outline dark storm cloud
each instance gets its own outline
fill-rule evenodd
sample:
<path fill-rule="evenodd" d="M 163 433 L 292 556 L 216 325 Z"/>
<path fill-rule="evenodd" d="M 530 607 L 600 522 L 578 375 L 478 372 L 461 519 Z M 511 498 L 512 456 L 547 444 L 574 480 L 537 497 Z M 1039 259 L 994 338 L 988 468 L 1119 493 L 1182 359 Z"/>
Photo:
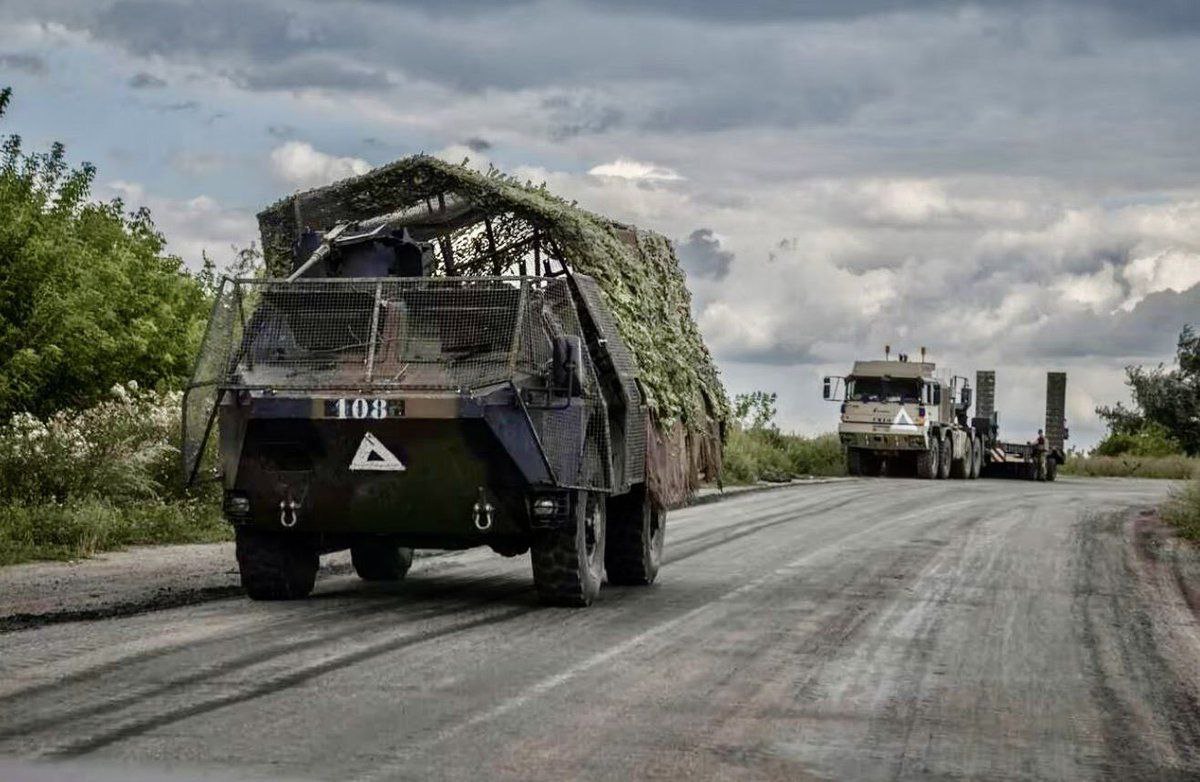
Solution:
<path fill-rule="evenodd" d="M 48 71 L 48 66 L 44 58 L 36 55 L 21 53 L 4 54 L 0 52 L 0 69 L 9 69 L 23 72 L 33 75 L 45 75 Z"/>
<path fill-rule="evenodd" d="M 167 82 L 163 79 L 147 72 L 139 72 L 129 79 L 128 84 L 132 89 L 152 89 L 163 88 L 167 86 Z"/>
<path fill-rule="evenodd" d="M 241 87 L 252 90 L 306 89 L 370 90 L 387 87 L 390 82 L 385 71 L 347 66 L 336 62 L 313 59 L 303 59 L 237 70 L 231 74 L 232 80 Z"/>
<path fill-rule="evenodd" d="M 677 245 L 677 252 L 684 269 L 691 275 L 720 281 L 728 275 L 735 258 L 732 252 L 722 248 L 720 240 L 710 228 L 700 228 L 693 231 L 685 241 Z"/>
<path fill-rule="evenodd" d="M 1182 292 L 1166 290 L 1149 294 L 1130 311 L 1113 314 L 1081 312 L 1052 317 L 1024 340 L 1031 354 L 1046 357 L 1136 357 L 1169 354 L 1183 325 L 1200 323 L 1200 284 Z"/>

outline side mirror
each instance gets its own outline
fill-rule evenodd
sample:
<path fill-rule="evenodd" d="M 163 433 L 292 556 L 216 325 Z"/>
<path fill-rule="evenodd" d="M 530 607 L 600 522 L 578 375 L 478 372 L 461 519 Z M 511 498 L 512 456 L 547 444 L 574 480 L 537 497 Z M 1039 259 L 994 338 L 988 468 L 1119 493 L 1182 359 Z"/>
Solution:
<path fill-rule="evenodd" d="M 827 376 L 823 378 L 823 398 L 829 401 L 832 397 L 832 381 L 831 377 Z"/>
<path fill-rule="evenodd" d="M 961 405 L 964 410 L 970 408 L 972 401 L 972 390 L 968 387 L 964 387 L 961 391 Z"/>

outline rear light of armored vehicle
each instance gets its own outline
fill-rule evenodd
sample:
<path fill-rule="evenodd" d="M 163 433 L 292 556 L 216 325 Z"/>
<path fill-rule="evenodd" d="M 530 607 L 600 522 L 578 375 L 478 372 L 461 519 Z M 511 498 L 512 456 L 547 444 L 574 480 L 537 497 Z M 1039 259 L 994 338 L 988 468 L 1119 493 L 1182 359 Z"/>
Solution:
<path fill-rule="evenodd" d="M 249 499 L 244 493 L 230 491 L 226 493 L 224 500 L 224 511 L 227 516 L 237 518 L 244 518 L 250 516 L 251 507 Z"/>
<path fill-rule="evenodd" d="M 554 498 L 545 497 L 534 501 L 533 506 L 533 512 L 535 516 L 544 517 L 555 515 L 558 508 L 558 504 Z"/>

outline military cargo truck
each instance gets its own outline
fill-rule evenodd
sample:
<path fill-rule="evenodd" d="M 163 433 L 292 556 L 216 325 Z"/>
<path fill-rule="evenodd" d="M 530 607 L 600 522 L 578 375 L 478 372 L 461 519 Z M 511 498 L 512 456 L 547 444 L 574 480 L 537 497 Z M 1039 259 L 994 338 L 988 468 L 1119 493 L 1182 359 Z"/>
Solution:
<path fill-rule="evenodd" d="M 196 369 L 184 399 L 184 466 L 190 480 L 214 472 L 224 482 L 224 512 L 234 526 L 241 580 L 252 599 L 302 598 L 313 589 L 319 554 L 349 548 L 357 575 L 368 580 L 396 580 L 406 575 L 414 548 L 456 549 L 484 545 L 507 557 L 530 552 L 536 593 L 546 603 L 581 606 L 593 602 L 605 571 L 610 584 L 649 584 L 655 580 L 662 556 L 666 511 L 719 471 L 725 396 L 689 312 L 687 292 L 670 244 L 658 236 L 588 213 L 525 184 L 419 155 L 326 188 L 295 195 L 259 214 L 268 277 L 223 280 Z M 216 451 L 205 444 L 216 428 Z"/>
<path fill-rule="evenodd" d="M 1048 380 L 1046 442 L 1010 443 L 998 440 L 998 414 L 994 408 L 995 372 L 978 371 L 976 383 L 981 392 L 975 415 L 970 415 L 974 394 L 966 376 L 938 376 L 935 363 L 926 361 L 923 347 L 920 361 L 911 361 L 905 353 L 892 360 L 887 348 L 884 360 L 855 362 L 850 375 L 824 377 L 823 398 L 842 403 L 838 434 L 845 449 L 847 472 L 851 475 L 914 474 L 924 479 L 947 478 L 974 479 L 984 475 L 1006 475 L 1053 480 L 1065 455 L 1063 448 L 1066 430 L 1063 420 L 1065 397 L 1065 373 L 1050 373 Z"/>

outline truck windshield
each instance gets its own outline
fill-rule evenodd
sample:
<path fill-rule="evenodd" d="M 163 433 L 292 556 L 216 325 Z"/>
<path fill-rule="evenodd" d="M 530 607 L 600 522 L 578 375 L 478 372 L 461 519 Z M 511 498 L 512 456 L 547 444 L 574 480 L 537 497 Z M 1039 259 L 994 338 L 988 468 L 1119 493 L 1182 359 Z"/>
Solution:
<path fill-rule="evenodd" d="M 856 401 L 919 402 L 921 383 L 916 379 L 897 379 L 881 377 L 852 377 L 847 380 L 847 398 Z"/>

